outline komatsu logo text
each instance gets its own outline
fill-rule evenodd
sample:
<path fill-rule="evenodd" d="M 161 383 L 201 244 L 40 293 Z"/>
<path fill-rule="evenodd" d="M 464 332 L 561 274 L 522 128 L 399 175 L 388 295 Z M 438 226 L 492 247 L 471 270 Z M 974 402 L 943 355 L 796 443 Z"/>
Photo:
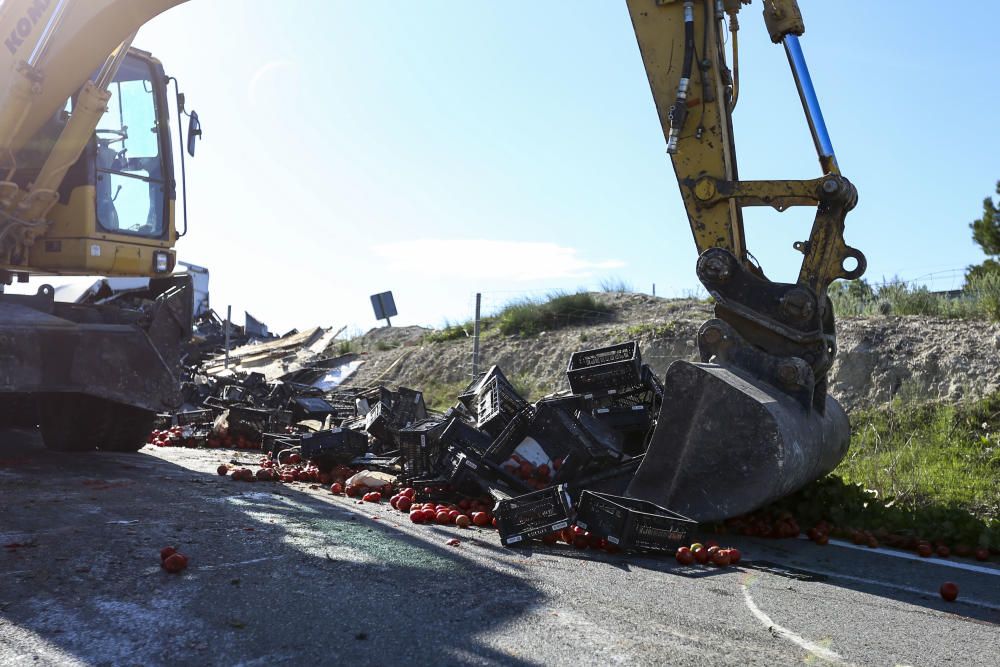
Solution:
<path fill-rule="evenodd" d="M 50 4 L 52 0 L 34 0 L 25 14 L 18 20 L 5 42 L 6 47 L 11 54 L 16 54 L 18 49 L 24 44 L 25 40 L 31 33 Z"/>

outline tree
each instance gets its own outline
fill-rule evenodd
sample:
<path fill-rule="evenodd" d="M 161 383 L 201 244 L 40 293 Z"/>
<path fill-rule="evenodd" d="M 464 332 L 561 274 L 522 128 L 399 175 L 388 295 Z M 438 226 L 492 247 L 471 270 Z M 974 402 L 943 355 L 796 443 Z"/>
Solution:
<path fill-rule="evenodd" d="M 1000 212 L 991 196 L 983 200 L 983 216 L 969 224 L 973 234 L 973 239 L 982 249 L 985 254 L 1000 259 Z M 966 283 L 990 273 L 1000 272 L 1000 262 L 993 258 L 989 258 L 980 264 L 968 267 L 966 274 Z M 996 193 L 1000 196 L 1000 181 L 996 187 Z"/>

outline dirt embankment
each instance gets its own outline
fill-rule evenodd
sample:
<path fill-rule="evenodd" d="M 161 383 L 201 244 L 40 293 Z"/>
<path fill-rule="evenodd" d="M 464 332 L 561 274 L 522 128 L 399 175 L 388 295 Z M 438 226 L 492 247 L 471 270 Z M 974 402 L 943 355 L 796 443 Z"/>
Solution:
<path fill-rule="evenodd" d="M 838 321 L 839 354 L 831 372 L 831 392 L 850 410 L 881 404 L 897 396 L 913 400 L 958 400 L 979 397 L 1000 389 L 1000 325 L 981 321 L 932 319 L 916 317 L 881 317 L 868 319 L 845 319 Z M 662 377 L 668 365 L 676 359 L 697 360 L 695 337 L 702 322 L 712 316 L 711 306 L 695 301 L 662 299 L 640 294 L 600 294 L 595 297 L 612 305 L 615 313 L 600 323 L 551 331 L 531 337 L 505 337 L 488 330 L 481 339 L 481 365 L 498 364 L 514 383 L 533 398 L 568 387 L 564 374 L 569 357 L 574 351 L 639 338 L 643 359 Z M 417 327 L 376 328 L 357 341 L 366 361 L 351 383 L 357 385 L 381 383 L 427 389 L 453 387 L 469 380 L 471 371 L 472 338 L 435 343 L 423 340 L 429 330 Z"/>

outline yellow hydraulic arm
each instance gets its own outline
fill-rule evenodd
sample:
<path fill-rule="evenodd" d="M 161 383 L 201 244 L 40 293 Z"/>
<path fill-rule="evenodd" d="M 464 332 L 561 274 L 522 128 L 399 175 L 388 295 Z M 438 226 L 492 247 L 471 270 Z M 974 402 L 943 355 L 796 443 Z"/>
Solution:
<path fill-rule="evenodd" d="M 732 117 L 738 96 L 738 13 L 751 0 L 626 0 L 673 166 L 699 253 L 698 275 L 718 301 L 717 318 L 734 327 L 741 341 L 735 341 L 726 327 L 707 327 L 701 344 L 725 339 L 728 345 L 745 343 L 779 357 L 803 357 L 821 386 L 834 351 L 833 322 L 826 295 L 827 286 L 837 278 L 858 278 L 865 270 L 864 255 L 843 242 L 844 218 L 857 202 L 856 190 L 840 171 L 799 42 L 805 26 L 796 0 L 763 0 L 764 21 L 773 42 L 784 45 L 824 174 L 812 180 L 739 181 Z M 743 228 L 742 207 L 763 205 L 782 211 L 791 206 L 816 206 L 816 217 L 808 239 L 794 244 L 804 257 L 796 285 L 772 284 L 749 259 Z M 728 66 L 725 32 L 727 22 L 733 51 L 733 67 Z M 797 375 L 786 369 L 789 378 Z"/>
<path fill-rule="evenodd" d="M 4 0 L 0 6 L 0 105 L 0 266 L 26 266 L 29 249 L 50 224 L 48 214 L 58 200 L 58 189 L 70 167 L 77 161 L 106 109 L 110 94 L 107 89 L 123 60 L 136 31 L 148 20 L 185 0 Z M 76 95 L 73 111 L 36 175 L 28 186 L 14 182 L 18 169 L 16 155 L 61 108 L 69 97 Z"/>

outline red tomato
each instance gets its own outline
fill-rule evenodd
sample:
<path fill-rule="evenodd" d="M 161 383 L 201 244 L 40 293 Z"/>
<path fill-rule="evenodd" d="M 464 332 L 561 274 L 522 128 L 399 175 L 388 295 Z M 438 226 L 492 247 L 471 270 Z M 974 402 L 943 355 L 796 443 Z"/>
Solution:
<path fill-rule="evenodd" d="M 177 552 L 176 548 L 172 546 L 166 546 L 160 550 L 161 562 L 166 560 L 169 557 Z"/>
<path fill-rule="evenodd" d="M 675 554 L 675 558 L 678 563 L 685 566 L 693 564 L 694 560 L 694 556 L 690 549 L 686 547 L 680 547 Z"/>
<path fill-rule="evenodd" d="M 424 512 L 421 510 L 416 510 L 409 513 L 411 522 L 421 524 L 425 522 Z"/>
<path fill-rule="evenodd" d="M 700 564 L 704 564 L 708 562 L 709 558 L 709 554 L 707 550 L 703 547 L 699 546 L 698 548 L 692 549 L 692 553 L 696 561 Z"/>
<path fill-rule="evenodd" d="M 168 573 L 180 573 L 187 565 L 187 561 L 185 557 L 177 552 L 168 557 L 163 561 L 162 566 Z"/>
<path fill-rule="evenodd" d="M 942 558 L 948 558 L 950 554 L 950 550 L 947 546 L 942 544 L 942 545 L 938 546 L 936 550 L 936 555 Z"/>
<path fill-rule="evenodd" d="M 410 497 L 406 496 L 400 496 L 396 503 L 396 509 L 402 512 L 409 512 L 412 504 Z"/>
<path fill-rule="evenodd" d="M 955 600 L 958 596 L 959 590 L 957 585 L 952 582 L 944 582 L 939 589 L 940 594 L 943 599 L 950 602 Z"/>
<path fill-rule="evenodd" d="M 415 497 L 415 488 L 408 487 L 403 489 L 400 493 L 412 499 Z"/>
<path fill-rule="evenodd" d="M 550 533 L 545 535 L 541 538 L 543 543 L 550 546 L 555 545 L 558 541 L 558 536 L 554 533 Z"/>
<path fill-rule="evenodd" d="M 735 548 L 729 548 L 730 559 L 730 563 L 734 565 L 741 561 L 742 555 L 739 549 Z"/>
<path fill-rule="evenodd" d="M 448 512 L 449 523 L 455 523 L 456 519 L 462 514 L 459 510 L 453 509 Z"/>
<path fill-rule="evenodd" d="M 461 528 L 467 528 L 471 525 L 471 521 L 470 517 L 464 514 L 460 514 L 454 520 L 456 525 Z"/>
<path fill-rule="evenodd" d="M 987 561 L 989 558 L 989 553 L 988 549 L 984 548 L 977 548 L 974 553 L 974 557 L 979 561 Z"/>
<path fill-rule="evenodd" d="M 917 545 L 917 552 L 919 556 L 924 557 L 930 557 L 933 552 L 931 545 L 925 542 L 923 542 Z"/>
<path fill-rule="evenodd" d="M 217 472 L 219 476 L 225 476 L 228 474 L 229 470 L 228 466 L 226 464 L 222 464 L 217 467 Z"/>
<path fill-rule="evenodd" d="M 435 519 L 437 523 L 442 525 L 451 523 L 451 520 L 449 512 L 443 510 L 436 513 Z"/>
<path fill-rule="evenodd" d="M 343 488 L 342 484 L 336 482 L 331 485 L 329 490 L 333 494 L 339 495 L 343 493 Z"/>
<path fill-rule="evenodd" d="M 719 567 L 725 567 L 731 564 L 731 560 L 729 551 L 724 549 L 719 549 L 712 554 L 712 562 Z"/>
<path fill-rule="evenodd" d="M 477 512 L 472 515 L 473 522 L 476 526 L 483 527 L 488 526 L 490 522 L 489 515 L 484 512 Z"/>
<path fill-rule="evenodd" d="M 436 511 L 433 509 L 424 507 L 426 508 L 422 510 L 422 514 L 425 522 L 430 522 L 436 520 Z"/>

